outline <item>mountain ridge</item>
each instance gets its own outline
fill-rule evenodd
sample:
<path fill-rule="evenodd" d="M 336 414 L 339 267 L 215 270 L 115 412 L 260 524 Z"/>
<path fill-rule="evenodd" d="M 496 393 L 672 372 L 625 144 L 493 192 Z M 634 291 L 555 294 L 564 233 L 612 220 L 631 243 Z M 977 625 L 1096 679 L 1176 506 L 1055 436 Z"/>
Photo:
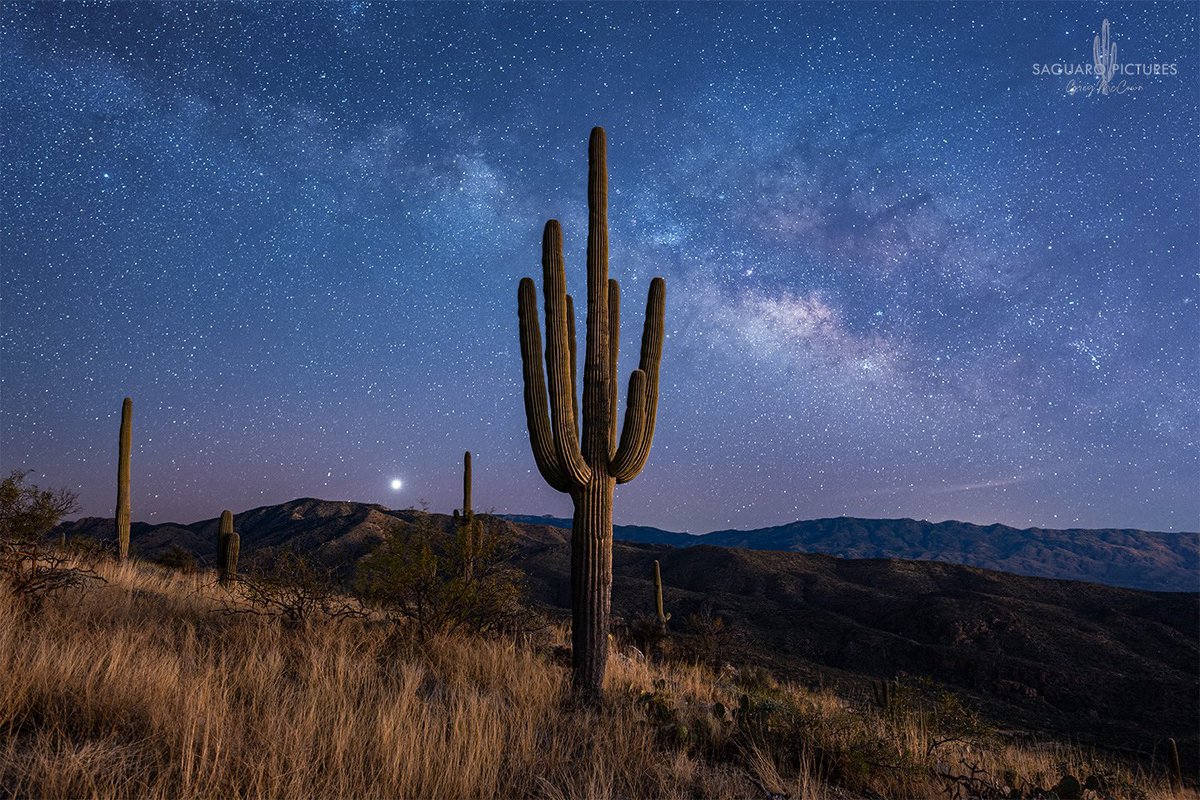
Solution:
<path fill-rule="evenodd" d="M 614 538 L 618 540 L 686 547 L 709 545 L 757 550 L 817 553 L 845 558 L 887 558 L 954 563 L 1028 576 L 1087 581 L 1108 585 L 1156 591 L 1200 591 L 1200 533 L 1151 531 L 1125 528 L 1016 528 L 998 523 L 982 525 L 954 520 L 935 522 L 905 518 L 878 519 L 843 516 L 804 520 L 756 529 L 726 529 L 703 534 L 675 532 L 642 525 L 614 525 Z M 504 515 L 506 519 L 523 523 L 569 528 L 571 520 L 552 516 Z"/>
<path fill-rule="evenodd" d="M 986 525 L 950 520 L 935 522 L 905 518 L 865 518 L 842 516 L 799 521 L 754 529 L 724 529 L 698 535 L 642 525 L 613 525 L 615 540 L 686 548 L 707 545 L 765 551 L 811 553 L 851 559 L 898 559 L 958 564 L 1025 576 L 1089 582 L 1150 591 L 1200 592 L 1200 533 L 1151 531 L 1125 528 L 1083 529 L 1016 528 L 998 523 Z M 207 527 L 216 527 L 213 519 L 187 523 L 133 523 L 133 532 L 153 549 L 159 539 L 169 539 L 198 553 L 207 553 Z M 266 514 L 285 506 L 301 513 L 333 514 L 331 509 L 369 509 L 379 516 L 392 516 L 413 511 L 348 500 L 331 501 L 307 497 L 283 503 L 256 507 L 237 513 L 239 519 Z M 545 515 L 495 515 L 515 524 L 562 530 L 571 528 L 571 519 Z M 103 524 L 103 517 L 85 517 L 62 524 L 78 532 Z"/>

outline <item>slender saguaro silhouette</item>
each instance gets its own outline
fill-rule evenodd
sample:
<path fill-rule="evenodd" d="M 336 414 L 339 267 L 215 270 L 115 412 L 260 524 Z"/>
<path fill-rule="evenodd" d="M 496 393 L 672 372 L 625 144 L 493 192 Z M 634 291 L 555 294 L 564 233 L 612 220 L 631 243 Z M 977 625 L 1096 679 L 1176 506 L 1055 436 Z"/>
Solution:
<path fill-rule="evenodd" d="M 660 276 L 651 281 L 638 368 L 630 376 L 623 428 L 617 440 L 617 366 L 619 339 L 619 286 L 608 275 L 606 132 L 598 127 L 593 129 L 589 141 L 586 346 L 583 369 L 582 432 L 578 426 L 573 301 L 566 291 L 560 222 L 547 221 L 543 238 L 543 287 L 546 310 L 546 375 L 542 368 L 542 347 L 534 281 L 530 277 L 520 280 L 518 302 L 526 415 L 532 451 L 541 476 L 556 490 L 570 494 L 574 504 L 571 575 L 573 688 L 580 697 L 596 699 L 601 693 L 607 657 L 612 575 L 612 504 L 615 484 L 630 482 L 644 467 L 651 448 L 657 408 L 666 284 Z"/>
<path fill-rule="evenodd" d="M 462 549 L 463 577 L 469 581 L 473 579 L 473 568 L 478 554 L 477 551 L 482 540 L 482 523 L 474 518 L 472 506 L 472 464 L 470 451 L 465 451 L 464 455 L 463 486 L 463 506 L 461 513 L 457 508 L 452 512 L 457 536 Z"/>
<path fill-rule="evenodd" d="M 119 560 L 123 562 L 127 560 L 129 551 L 131 518 L 130 495 L 130 482 L 131 470 L 130 466 L 132 402 L 131 398 L 126 397 L 123 401 L 119 437 L 117 496 L 115 523 Z"/>
<path fill-rule="evenodd" d="M 663 587 L 659 560 L 653 561 L 653 571 L 655 587 L 656 609 L 656 614 L 660 632 L 665 635 L 667 630 L 667 623 L 671 618 L 671 614 L 664 612 Z"/>

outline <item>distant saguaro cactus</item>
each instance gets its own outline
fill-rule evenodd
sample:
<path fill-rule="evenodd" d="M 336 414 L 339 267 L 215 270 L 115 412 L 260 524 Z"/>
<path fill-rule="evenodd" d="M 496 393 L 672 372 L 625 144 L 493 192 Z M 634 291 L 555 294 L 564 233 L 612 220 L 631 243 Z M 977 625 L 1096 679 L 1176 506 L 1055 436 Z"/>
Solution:
<path fill-rule="evenodd" d="M 891 710 L 894 700 L 894 685 L 892 681 L 871 681 L 872 691 L 875 701 L 879 708 L 885 712 Z"/>
<path fill-rule="evenodd" d="M 1167 742 L 1170 774 L 1169 778 L 1172 790 L 1176 792 L 1181 792 L 1183 788 L 1182 773 L 1181 766 L 1177 744 L 1175 738 L 1168 738 Z"/>
<path fill-rule="evenodd" d="M 606 132 L 598 127 L 593 129 L 589 141 L 586 347 L 583 372 L 582 435 L 577 424 L 573 301 L 566 292 L 561 226 L 556 219 L 545 224 L 542 253 L 547 345 L 545 355 L 549 387 L 542 366 L 542 349 L 535 285 L 531 277 L 520 280 L 518 304 L 527 425 L 533 454 L 540 473 L 553 489 L 571 494 L 575 509 L 572 530 L 572 681 L 576 694 L 594 700 L 601 692 L 607 658 L 612 576 L 612 509 L 614 486 L 636 478 L 646 463 L 652 443 L 657 408 L 666 282 L 658 276 L 651 281 L 638 368 L 630 376 L 623 431 L 617 441 L 617 363 L 619 343 L 619 286 L 608 275 Z"/>
<path fill-rule="evenodd" d="M 129 553 L 131 517 L 130 494 L 130 478 L 131 474 L 130 457 L 132 434 L 132 399 L 127 397 L 123 399 L 119 437 L 117 496 L 115 523 L 119 561 L 126 561 Z"/>
<path fill-rule="evenodd" d="M 217 564 L 219 572 L 219 580 L 222 585 L 228 585 L 237 579 L 237 566 L 240 547 L 240 536 L 234 529 L 232 511 L 225 510 L 221 513 L 218 535 L 218 549 Z"/>
<path fill-rule="evenodd" d="M 670 613 L 664 613 L 663 591 L 660 564 L 658 560 L 654 560 L 654 575 L 657 619 L 662 633 L 666 634 L 667 623 L 671 618 Z"/>
<path fill-rule="evenodd" d="M 456 531 L 462 553 L 463 577 L 468 581 L 473 579 L 474 565 L 479 545 L 482 540 L 481 522 L 474 517 L 472 506 L 472 459 L 470 451 L 465 451 L 464 456 L 463 493 L 463 507 L 461 512 L 455 508 L 453 515 Z"/>

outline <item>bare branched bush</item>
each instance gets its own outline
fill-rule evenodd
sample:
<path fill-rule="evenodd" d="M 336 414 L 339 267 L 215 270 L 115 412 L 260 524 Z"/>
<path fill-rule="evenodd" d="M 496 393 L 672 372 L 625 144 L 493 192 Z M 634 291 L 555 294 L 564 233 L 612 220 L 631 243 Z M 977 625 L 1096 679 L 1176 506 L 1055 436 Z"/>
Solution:
<path fill-rule="evenodd" d="M 715 667 L 720 666 L 729 646 L 730 634 L 725 618 L 715 613 L 711 606 L 706 603 L 698 613 L 689 614 L 683 624 L 683 631 L 687 637 L 681 644 L 682 651 L 685 656 L 705 662 Z"/>
<path fill-rule="evenodd" d="M 281 620 L 290 625 L 297 625 L 319 617 L 332 618 L 362 617 L 366 615 L 360 603 L 344 594 L 328 569 L 316 565 L 312 560 L 290 548 L 282 551 L 272 558 L 268 567 L 237 576 L 228 586 L 229 597 L 223 609 L 226 614 L 247 614 Z"/>
<path fill-rule="evenodd" d="M 200 561 L 193 552 L 177 544 L 153 558 L 153 561 L 163 566 L 181 571 L 185 574 L 193 574 L 197 572 L 200 566 Z"/>
<path fill-rule="evenodd" d="M 14 470 L 0 484 L 0 581 L 28 611 L 38 612 L 49 596 L 100 579 L 94 567 L 102 554 L 100 548 L 84 543 L 52 543 L 46 537 L 62 517 L 77 510 L 77 496 L 67 489 L 50 491 L 25 482 L 29 471 Z"/>

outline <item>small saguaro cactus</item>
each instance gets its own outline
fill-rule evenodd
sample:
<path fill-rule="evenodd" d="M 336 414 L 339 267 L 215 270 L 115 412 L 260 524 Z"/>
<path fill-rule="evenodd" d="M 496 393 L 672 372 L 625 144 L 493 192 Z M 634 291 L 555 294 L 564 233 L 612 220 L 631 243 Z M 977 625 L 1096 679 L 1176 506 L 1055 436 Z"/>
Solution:
<path fill-rule="evenodd" d="M 654 576 L 657 620 L 662 634 L 666 633 L 667 622 L 671 619 L 671 615 L 664 612 L 663 591 L 660 564 L 658 560 L 654 560 Z"/>
<path fill-rule="evenodd" d="M 891 710 L 895 697 L 893 681 L 872 681 L 871 685 L 874 698 L 876 703 L 880 709 L 886 712 Z"/>
<path fill-rule="evenodd" d="M 482 538 L 481 521 L 475 519 L 472 508 L 472 459 L 470 451 L 465 451 L 464 456 L 463 493 L 463 507 L 461 512 L 455 508 L 453 515 L 456 532 L 462 552 L 463 576 L 467 581 L 472 580 L 475 560 L 478 555 L 477 551 Z"/>
<path fill-rule="evenodd" d="M 571 549 L 572 645 L 572 683 L 577 697 L 594 700 L 600 696 L 607 658 L 612 579 L 612 506 L 615 485 L 630 481 L 641 472 L 649 456 L 654 430 L 659 390 L 658 376 L 662 350 L 665 284 L 661 276 L 651 280 L 638 368 L 630 376 L 623 431 L 617 441 L 617 370 L 619 339 L 619 285 L 608 277 L 607 170 L 605 131 L 594 127 L 589 141 L 586 346 L 583 367 L 582 432 L 578 424 L 573 301 L 566 291 L 560 222 L 550 219 L 544 229 L 542 255 L 547 347 L 543 355 L 534 281 L 526 276 L 519 283 L 518 305 L 526 416 L 531 446 L 539 472 L 552 488 L 571 495 L 574 506 Z"/>
<path fill-rule="evenodd" d="M 240 536 L 234 529 L 232 511 L 225 510 L 221 513 L 218 535 L 218 551 L 217 564 L 219 572 L 219 580 L 222 585 L 228 585 L 237 579 L 237 565 L 240 546 Z"/>
<path fill-rule="evenodd" d="M 1175 738 L 1167 738 L 1167 744 L 1170 774 L 1169 779 L 1172 790 L 1176 792 L 1181 792 L 1183 788 L 1182 773 L 1180 759 L 1177 744 Z"/>
<path fill-rule="evenodd" d="M 123 399 L 119 437 L 117 496 L 115 516 L 115 526 L 119 561 L 126 561 L 129 553 L 131 517 L 130 494 L 130 478 L 131 474 L 130 457 L 132 434 L 132 399 L 127 397 Z"/>

